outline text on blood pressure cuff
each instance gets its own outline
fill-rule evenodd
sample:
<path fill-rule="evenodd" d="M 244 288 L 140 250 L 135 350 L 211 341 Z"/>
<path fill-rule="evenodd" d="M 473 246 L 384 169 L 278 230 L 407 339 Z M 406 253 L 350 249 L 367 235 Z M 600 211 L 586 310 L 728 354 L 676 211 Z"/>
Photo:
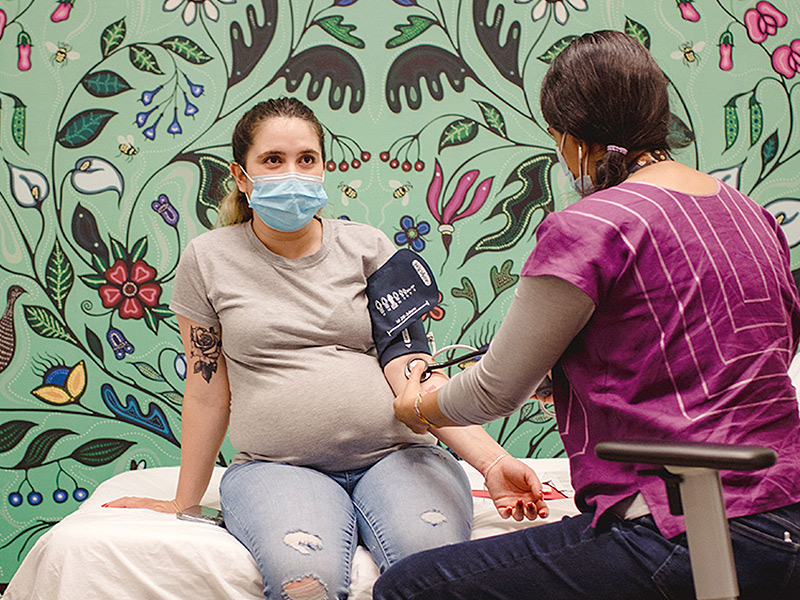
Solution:
<path fill-rule="evenodd" d="M 438 304 L 438 290 L 431 269 L 419 255 L 408 249 L 400 249 L 367 279 L 367 294 L 372 327 L 372 332 L 380 363 L 382 368 L 395 357 L 413 353 L 431 353 L 429 348 L 421 318 Z"/>

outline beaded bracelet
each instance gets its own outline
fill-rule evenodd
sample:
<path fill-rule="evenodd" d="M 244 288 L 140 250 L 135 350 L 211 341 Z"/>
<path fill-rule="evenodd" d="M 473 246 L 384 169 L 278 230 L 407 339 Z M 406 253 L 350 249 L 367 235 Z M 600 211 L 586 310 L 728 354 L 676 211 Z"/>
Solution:
<path fill-rule="evenodd" d="M 491 469 L 505 457 L 510 455 L 506 452 L 503 452 L 494 459 L 486 468 L 483 475 L 485 480 L 489 473 Z"/>
<path fill-rule="evenodd" d="M 435 429 L 439 427 L 433 423 L 426 418 L 422 414 L 419 406 L 421 399 L 422 394 L 421 392 L 417 394 L 417 397 L 414 403 L 414 412 L 418 419 L 429 427 Z"/>

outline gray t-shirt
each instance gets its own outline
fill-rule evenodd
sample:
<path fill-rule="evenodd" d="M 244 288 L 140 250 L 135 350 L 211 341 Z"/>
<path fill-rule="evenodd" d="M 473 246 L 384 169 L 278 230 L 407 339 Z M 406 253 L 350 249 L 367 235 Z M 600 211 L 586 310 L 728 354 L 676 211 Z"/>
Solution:
<path fill-rule="evenodd" d="M 434 443 L 430 435 L 416 435 L 393 417 L 393 394 L 378 363 L 373 341 L 365 291 L 367 278 L 396 251 L 386 235 L 371 226 L 340 220 L 323 220 L 322 246 L 314 254 L 292 260 L 272 253 L 256 237 L 249 222 L 203 233 L 187 245 L 177 270 L 170 307 L 176 313 L 207 326 L 220 325 L 231 394 L 230 440 L 237 451 L 233 464 L 254 460 L 278 461 L 326 470 L 348 470 L 370 465 L 392 451 L 413 443 Z"/>

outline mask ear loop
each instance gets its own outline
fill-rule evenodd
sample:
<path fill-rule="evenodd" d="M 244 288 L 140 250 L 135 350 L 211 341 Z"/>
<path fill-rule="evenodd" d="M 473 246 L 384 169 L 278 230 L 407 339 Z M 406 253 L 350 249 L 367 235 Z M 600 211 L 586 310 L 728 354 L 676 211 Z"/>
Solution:
<path fill-rule="evenodd" d="M 249 181 L 254 184 L 255 183 L 253 179 L 251 178 L 242 165 L 237 162 L 238 163 L 234 163 L 240 168 L 242 172 Z M 250 204 L 250 195 L 245 192 L 243 192 L 247 199 L 248 203 L 249 206 Z"/>
<path fill-rule="evenodd" d="M 583 175 L 583 165 L 582 148 L 579 142 L 577 147 L 578 151 L 578 159 L 579 165 L 578 163 L 579 168 L 578 179 L 581 185 L 581 195 L 585 197 L 585 191 Z"/>

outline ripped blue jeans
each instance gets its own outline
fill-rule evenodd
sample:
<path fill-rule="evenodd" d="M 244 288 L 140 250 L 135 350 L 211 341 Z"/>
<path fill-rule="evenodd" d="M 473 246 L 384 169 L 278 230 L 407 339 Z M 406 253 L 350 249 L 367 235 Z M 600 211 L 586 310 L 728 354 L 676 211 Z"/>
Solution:
<path fill-rule="evenodd" d="M 463 470 L 449 453 L 434 445 L 416 445 L 392 453 L 369 467 L 351 471 L 327 472 L 280 463 L 250 462 L 229 467 L 222 478 L 220 489 L 222 509 L 227 529 L 251 552 L 260 570 L 266 599 L 312 600 L 348 598 L 352 556 L 359 541 L 365 545 L 382 571 L 406 556 L 423 550 L 468 540 L 471 532 L 472 500 L 469 482 Z"/>

